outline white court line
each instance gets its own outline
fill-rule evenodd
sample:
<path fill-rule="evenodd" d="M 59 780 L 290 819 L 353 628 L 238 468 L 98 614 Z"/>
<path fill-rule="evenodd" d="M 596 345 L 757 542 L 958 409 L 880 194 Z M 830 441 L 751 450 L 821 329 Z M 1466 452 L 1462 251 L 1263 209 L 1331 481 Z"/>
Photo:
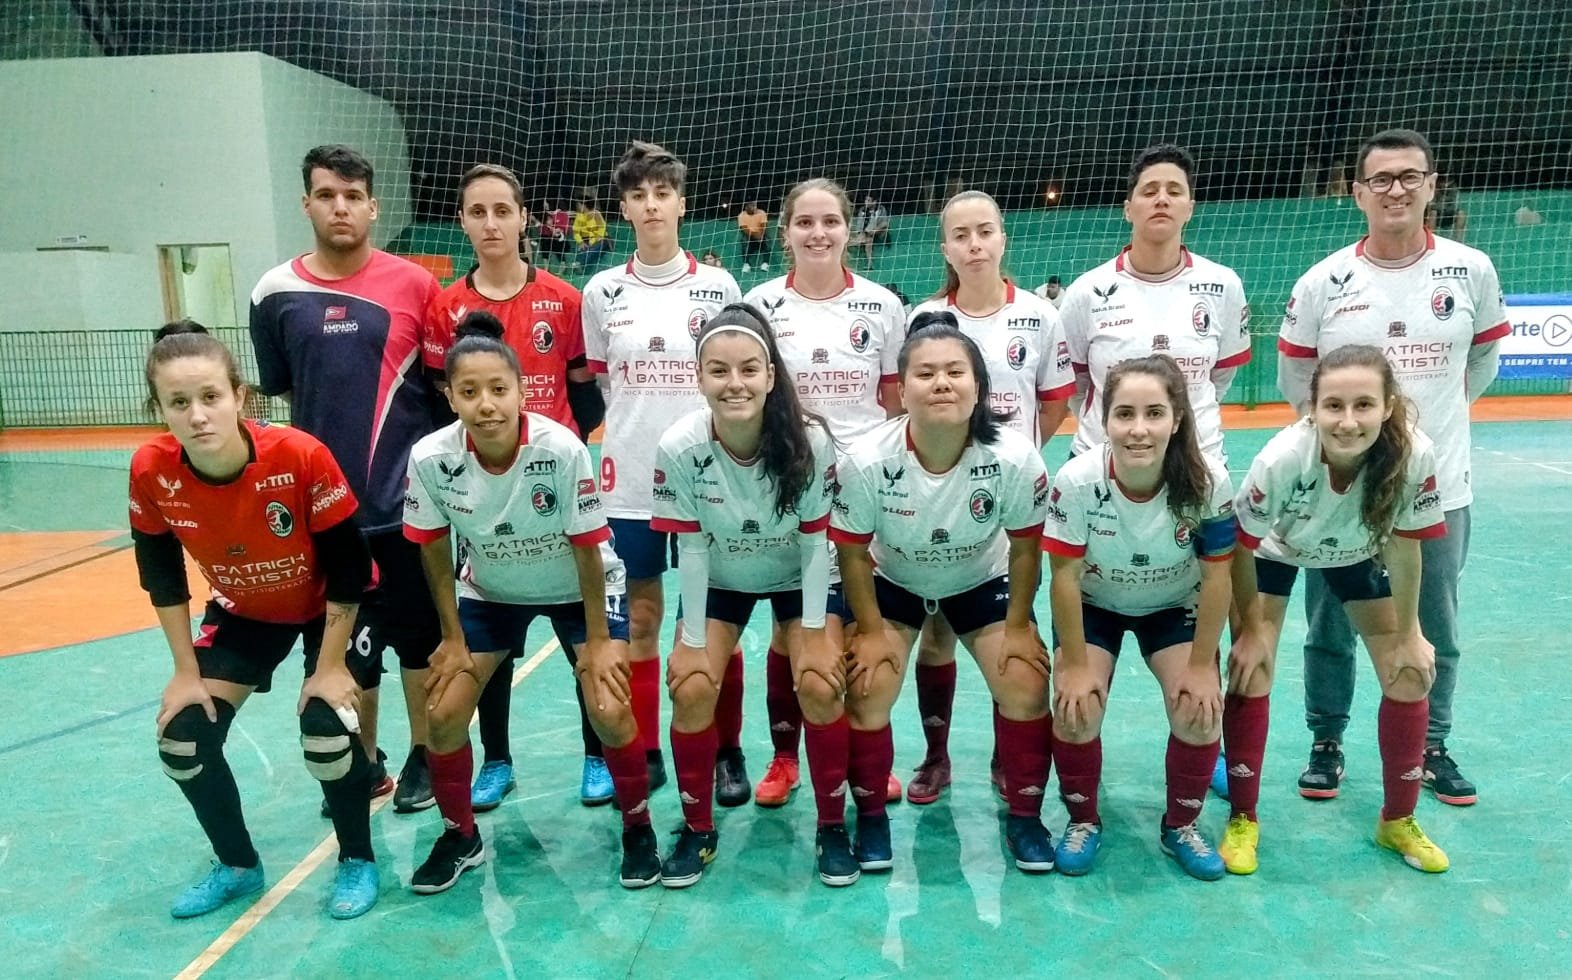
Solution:
<path fill-rule="evenodd" d="M 275 908 L 304 882 L 337 848 L 336 836 L 330 833 L 259 900 L 247 910 L 176 976 L 176 980 L 193 980 L 202 976 L 247 935 Z M 560 648 L 554 636 L 530 657 L 513 675 L 511 686 L 515 688 L 555 651 Z M 371 804 L 370 813 L 374 817 L 392 798 L 394 794 L 388 794 Z"/>
<path fill-rule="evenodd" d="M 1562 475 L 1572 476 L 1572 470 L 1561 468 L 1556 464 L 1537 461 L 1528 459 L 1509 453 L 1491 450 L 1486 450 L 1490 454 L 1503 457 L 1516 462 L 1536 467 Z"/>

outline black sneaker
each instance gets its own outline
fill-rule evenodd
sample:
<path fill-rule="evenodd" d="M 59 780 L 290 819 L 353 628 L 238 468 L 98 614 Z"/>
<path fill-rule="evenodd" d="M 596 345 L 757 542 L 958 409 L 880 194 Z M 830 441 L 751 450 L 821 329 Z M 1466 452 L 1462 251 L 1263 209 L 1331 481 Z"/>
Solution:
<path fill-rule="evenodd" d="M 626 889 L 641 889 L 661 881 L 662 875 L 661 859 L 658 853 L 655 833 L 649 823 L 625 829 L 622 836 L 623 855 L 620 874 L 620 884 Z"/>
<path fill-rule="evenodd" d="M 860 865 L 853 853 L 845 824 L 835 824 L 818 828 L 816 837 L 817 870 L 822 883 L 832 887 L 850 886 L 859 880 L 861 872 Z"/>
<path fill-rule="evenodd" d="M 1335 740 L 1323 740 L 1314 742 L 1308 764 L 1298 779 L 1299 794 L 1307 799 L 1331 799 L 1338 795 L 1340 781 L 1344 773 L 1344 758 L 1339 742 Z"/>
<path fill-rule="evenodd" d="M 660 883 L 667 888 L 685 888 L 697 883 L 702 877 L 706 866 L 714 860 L 718 847 L 718 832 L 699 832 L 685 826 L 679 833 L 677 844 L 673 852 L 660 867 Z"/>
<path fill-rule="evenodd" d="M 858 835 L 854 853 L 861 869 L 865 871 L 884 871 L 893 868 L 893 854 L 888 814 L 859 815 L 857 819 Z"/>
<path fill-rule="evenodd" d="M 661 750 L 657 749 L 646 752 L 647 771 L 649 780 L 649 789 L 652 793 L 667 783 L 668 779 Z"/>
<path fill-rule="evenodd" d="M 1045 873 L 1053 870 L 1055 862 L 1055 848 L 1049 832 L 1038 817 L 1009 815 L 1006 826 L 1006 843 L 1018 869 L 1033 873 Z"/>
<path fill-rule="evenodd" d="M 483 864 L 485 860 L 483 843 L 478 828 L 472 836 L 466 837 L 450 827 L 437 839 L 428 858 L 411 876 L 411 890 L 419 894 L 436 894 L 451 888 L 466 870 Z"/>
<path fill-rule="evenodd" d="M 741 748 L 729 748 L 718 751 L 715 769 L 715 802 L 722 807 L 737 807 L 748 803 L 751 798 L 751 787 L 745 767 L 745 760 Z"/>
<path fill-rule="evenodd" d="M 434 806 L 435 800 L 431 785 L 430 773 L 424 746 L 414 746 L 400 773 L 394 796 L 394 808 L 396 813 L 411 813 Z"/>
<path fill-rule="evenodd" d="M 1423 785 L 1429 788 L 1440 802 L 1455 806 L 1468 806 L 1477 803 L 1477 791 L 1475 785 L 1462 776 L 1443 743 L 1438 743 L 1426 747 L 1423 765 Z"/>
<path fill-rule="evenodd" d="M 379 748 L 377 752 L 377 761 L 372 764 L 369 780 L 369 797 L 373 800 L 394 791 L 395 787 L 393 781 L 388 775 L 386 767 L 387 754 Z M 320 816 L 325 819 L 330 819 L 331 815 L 328 803 L 324 797 L 320 809 Z"/>

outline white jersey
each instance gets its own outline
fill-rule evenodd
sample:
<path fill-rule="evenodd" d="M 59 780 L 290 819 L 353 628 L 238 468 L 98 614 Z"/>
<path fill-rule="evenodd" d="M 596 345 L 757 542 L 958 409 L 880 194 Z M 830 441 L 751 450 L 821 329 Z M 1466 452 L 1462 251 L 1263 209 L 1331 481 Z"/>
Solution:
<path fill-rule="evenodd" d="M 1335 491 L 1322 456 L 1319 435 L 1311 419 L 1303 419 L 1274 436 L 1255 459 L 1234 503 L 1241 542 L 1262 557 L 1305 568 L 1326 568 L 1354 565 L 1374 555 L 1377 549 L 1360 515 L 1365 477 L 1363 470 L 1343 492 Z M 1446 528 L 1436 476 L 1434 446 L 1423 433 L 1415 429 L 1401 506 L 1391 532 L 1405 537 L 1424 538 L 1445 536 Z"/>
<path fill-rule="evenodd" d="M 1194 609 L 1201 582 L 1201 561 L 1228 559 L 1234 548 L 1233 487 L 1226 469 L 1217 460 L 1206 458 L 1212 486 L 1204 515 L 1178 520 L 1171 512 L 1166 488 L 1146 500 L 1132 499 L 1115 478 L 1110 448 L 1105 442 L 1071 459 L 1053 478 L 1043 539 L 1045 552 L 1083 560 L 1081 587 L 1083 601 L 1095 607 L 1130 616 L 1140 616 L 1176 607 Z"/>
<path fill-rule="evenodd" d="M 505 473 L 492 474 L 481 464 L 462 422 L 455 422 L 419 440 L 411 452 L 403 518 L 406 538 L 423 543 L 436 540 L 451 529 L 457 540 L 457 587 L 460 597 L 517 604 L 554 604 L 582 602 L 573 545 L 599 544 L 608 596 L 625 593 L 625 571 L 609 543 L 610 533 L 597 491 L 589 451 L 571 430 L 540 415 L 525 412 L 521 418 L 519 454 Z"/>
<path fill-rule="evenodd" d="M 680 418 L 704 404 L 697 387 L 695 342 L 702 326 L 725 305 L 740 301 L 740 291 L 729 272 L 700 263 L 687 253 L 687 271 L 659 285 L 640 279 L 632 262 L 600 272 L 590 279 L 583 292 L 582 311 L 586 357 L 593 372 L 607 376 L 609 383 L 602 448 L 599 486 L 609 517 L 647 520 L 650 516 L 650 490 L 655 452 L 662 433 Z"/>
<path fill-rule="evenodd" d="M 1033 290 L 1034 294 L 1050 303 L 1057 310 L 1061 309 L 1064 301 L 1064 292 L 1062 286 L 1057 296 L 1049 297 L 1047 293 L 1047 285 L 1046 283 Z"/>
<path fill-rule="evenodd" d="M 1037 447 L 1018 433 L 1002 428 L 994 444 L 969 443 L 956 466 L 941 475 L 925 472 L 911 446 L 905 416 L 886 421 L 853 444 L 838 466 L 840 485 L 831 516 L 830 539 L 847 543 L 870 543 L 877 574 L 926 599 L 941 599 L 962 593 L 1007 573 L 1009 548 L 1005 537 L 1034 537 L 1041 533 L 1048 494 L 1048 476 Z"/>
<path fill-rule="evenodd" d="M 1018 291 L 1013 283 L 1007 282 L 1005 303 L 999 310 L 984 316 L 971 316 L 955 305 L 953 296 L 925 301 L 914 309 L 911 317 L 926 311 L 947 311 L 955 314 L 961 331 L 978 344 L 987 367 L 991 389 L 990 405 L 995 411 L 1011 413 L 1006 425 L 1038 445 L 1054 434 L 1038 432 L 1038 402 L 1069 399 L 1074 394 L 1074 377 L 1058 311 L 1048 302 L 1030 292 Z"/>
<path fill-rule="evenodd" d="M 775 487 L 756 464 L 746 466 L 736 461 L 715 437 L 708 406 L 683 418 L 661 438 L 654 473 L 652 530 L 676 533 L 702 532 L 709 537 L 709 580 L 711 587 L 754 594 L 800 589 L 802 585 L 801 535 L 821 532 L 827 528 L 836 478 L 835 453 L 827 432 L 815 425 L 808 429 L 815 460 L 814 476 L 785 517 L 777 516 Z"/>
<path fill-rule="evenodd" d="M 1066 291 L 1062 314 L 1065 335 L 1076 371 L 1089 374 L 1090 386 L 1078 420 L 1071 451 L 1079 454 L 1107 438 L 1102 422 L 1104 386 L 1109 369 L 1121 361 L 1162 353 L 1172 357 L 1185 373 L 1201 451 L 1221 461 L 1225 460 L 1219 393 L 1211 373 L 1241 366 L 1250 360 L 1249 310 L 1240 277 L 1231 269 L 1183 249 L 1184 261 L 1176 275 L 1157 283 L 1136 276 L 1126 263 L 1128 246 L 1119 255 L 1077 278 Z"/>
<path fill-rule="evenodd" d="M 1510 333 L 1499 280 L 1491 260 L 1479 250 L 1427 233 L 1427 250 L 1411 264 L 1397 270 L 1376 265 L 1364 255 L 1364 240 L 1337 251 L 1311 268 L 1296 284 L 1281 328 L 1278 350 L 1290 358 L 1318 358 L 1343 345 L 1364 344 L 1382 348 L 1403 392 L 1417 407 L 1416 423 L 1437 445 L 1437 474 L 1444 510 L 1458 509 L 1473 502 L 1470 481 L 1471 440 L 1465 375 L 1470 347 L 1497 341 Z"/>
<path fill-rule="evenodd" d="M 844 291 L 824 300 L 809 299 L 796 291 L 791 273 L 755 287 L 744 299 L 770 318 L 782 362 L 795 381 L 802 407 L 825 418 L 835 439 L 844 446 L 888 418 L 879 400 L 879 384 L 896 381 L 898 355 L 905 336 L 905 315 L 899 300 L 886 288 L 846 271 Z"/>

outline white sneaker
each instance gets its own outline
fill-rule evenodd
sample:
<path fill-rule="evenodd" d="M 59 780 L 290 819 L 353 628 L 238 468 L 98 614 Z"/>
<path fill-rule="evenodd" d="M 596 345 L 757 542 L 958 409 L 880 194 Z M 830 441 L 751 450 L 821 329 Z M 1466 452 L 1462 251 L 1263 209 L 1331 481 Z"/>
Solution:
<path fill-rule="evenodd" d="M 742 267 L 742 271 L 747 272 L 751 272 L 752 268 L 750 264 L 744 263 Z"/>

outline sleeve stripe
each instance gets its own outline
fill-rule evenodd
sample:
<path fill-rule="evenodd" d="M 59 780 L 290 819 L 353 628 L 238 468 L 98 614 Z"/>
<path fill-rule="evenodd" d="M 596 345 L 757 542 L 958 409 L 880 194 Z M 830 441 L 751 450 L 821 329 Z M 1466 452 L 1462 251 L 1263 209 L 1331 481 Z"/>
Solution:
<path fill-rule="evenodd" d="M 696 533 L 702 529 L 699 521 L 685 521 L 671 518 L 657 517 L 651 519 L 649 527 L 653 531 L 663 533 Z"/>
<path fill-rule="evenodd" d="M 1076 386 L 1072 383 L 1048 390 L 1038 392 L 1039 401 L 1046 402 L 1068 400 L 1075 394 Z"/>
<path fill-rule="evenodd" d="M 1428 527 L 1419 529 L 1395 529 L 1394 534 L 1402 537 L 1419 540 L 1440 538 L 1446 536 L 1447 532 L 1446 523 L 1442 521 Z"/>
<path fill-rule="evenodd" d="M 1278 350 L 1289 357 L 1304 358 L 1318 358 L 1320 353 L 1314 348 L 1304 347 L 1293 343 L 1279 336 L 1277 343 Z"/>
<path fill-rule="evenodd" d="M 570 543 L 575 546 L 586 546 L 597 545 L 610 539 L 611 533 L 608 525 L 603 525 L 592 530 L 580 533 L 567 535 Z"/>
<path fill-rule="evenodd" d="M 1086 553 L 1087 549 L 1085 545 L 1079 545 L 1071 544 L 1050 536 L 1045 536 L 1042 540 L 1043 551 L 1062 557 L 1071 558 L 1082 558 Z"/>
<path fill-rule="evenodd" d="M 899 382 L 899 374 L 889 374 L 887 375 L 880 375 L 879 380 L 879 384 L 887 384 Z"/>
<path fill-rule="evenodd" d="M 1074 373 L 1081 374 L 1089 374 L 1089 368 L 1087 364 L 1072 361 L 1072 369 Z"/>
<path fill-rule="evenodd" d="M 1214 366 L 1214 370 L 1226 369 L 1237 367 L 1249 362 L 1253 353 L 1249 347 L 1230 356 L 1218 361 Z"/>
<path fill-rule="evenodd" d="M 1475 335 L 1472 340 L 1471 345 L 1478 345 L 1493 342 L 1509 335 L 1512 327 L 1508 321 L 1504 321 L 1490 328 Z"/>
<path fill-rule="evenodd" d="M 864 533 L 852 532 L 831 525 L 828 530 L 828 539 L 834 543 L 839 543 L 865 545 L 871 542 L 874 536 L 872 532 Z"/>
<path fill-rule="evenodd" d="M 406 523 L 403 527 L 403 536 L 408 540 L 417 544 L 427 544 L 440 540 L 450 534 L 450 527 L 444 527 L 435 529 L 419 528 Z"/>
<path fill-rule="evenodd" d="M 1210 555 L 1204 554 L 1200 556 L 1201 561 L 1212 562 L 1226 561 L 1232 558 L 1232 550 L 1220 554 Z"/>
<path fill-rule="evenodd" d="M 1043 521 L 1027 527 L 1016 529 L 1006 529 L 1006 533 L 1009 537 L 1016 538 L 1020 538 L 1037 537 L 1041 535 L 1044 525 Z"/>
<path fill-rule="evenodd" d="M 800 523 L 799 528 L 800 533 L 807 534 L 815 534 L 826 530 L 829 526 L 829 514 L 825 513 L 824 515 L 812 521 Z"/>
<path fill-rule="evenodd" d="M 1259 548 L 1262 540 L 1261 538 L 1251 534 L 1236 522 L 1237 528 L 1237 538 L 1238 542 L 1243 543 L 1247 549 L 1253 551 Z"/>
<path fill-rule="evenodd" d="M 586 363 L 588 367 L 593 374 L 608 374 L 607 362 L 603 361 L 591 359 L 587 359 Z"/>

